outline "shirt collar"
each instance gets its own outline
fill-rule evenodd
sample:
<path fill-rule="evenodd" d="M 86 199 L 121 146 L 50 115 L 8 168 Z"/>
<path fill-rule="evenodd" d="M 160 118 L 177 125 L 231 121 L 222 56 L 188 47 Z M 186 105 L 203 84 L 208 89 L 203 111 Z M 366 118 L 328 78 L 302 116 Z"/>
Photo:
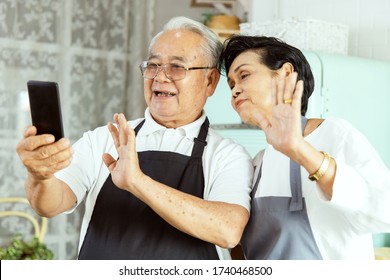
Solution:
<path fill-rule="evenodd" d="M 153 118 L 150 113 L 149 108 L 147 108 L 144 115 L 145 117 L 145 122 L 141 129 L 138 133 L 139 136 L 144 136 L 160 131 L 170 129 L 172 128 L 167 128 L 157 123 Z M 192 139 L 198 136 L 200 129 L 201 125 L 202 125 L 206 118 L 206 116 L 204 110 L 203 110 L 201 115 L 198 119 L 193 122 L 183 126 L 176 128 L 176 130 L 180 131 L 183 135 L 190 139 Z"/>

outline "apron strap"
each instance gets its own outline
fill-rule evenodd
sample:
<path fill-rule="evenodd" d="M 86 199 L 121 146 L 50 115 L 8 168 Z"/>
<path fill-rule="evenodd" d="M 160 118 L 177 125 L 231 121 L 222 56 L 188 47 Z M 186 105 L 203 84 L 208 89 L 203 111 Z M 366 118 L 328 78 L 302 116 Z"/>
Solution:
<path fill-rule="evenodd" d="M 145 119 L 143 119 L 136 127 L 134 130 L 135 131 L 135 135 L 137 135 L 139 131 L 145 122 Z"/>
<path fill-rule="evenodd" d="M 198 137 L 194 138 L 194 147 L 192 151 L 191 157 L 194 158 L 201 158 L 203 154 L 204 149 L 207 144 L 206 140 L 209 126 L 209 121 L 207 117 L 206 118 L 200 129 L 200 131 Z"/>
<path fill-rule="evenodd" d="M 290 187 L 292 195 L 292 197 L 290 203 L 289 209 L 291 212 L 303 210 L 303 206 L 302 185 L 300 167 L 297 163 L 290 159 Z M 307 122 L 307 118 L 303 116 L 302 117 L 301 121 L 302 125 L 302 135 Z"/>
<path fill-rule="evenodd" d="M 261 163 L 258 174 L 256 181 L 252 189 L 251 194 L 250 194 L 252 199 L 254 199 L 256 192 L 258 188 L 259 182 L 261 177 L 262 169 L 262 163 Z"/>

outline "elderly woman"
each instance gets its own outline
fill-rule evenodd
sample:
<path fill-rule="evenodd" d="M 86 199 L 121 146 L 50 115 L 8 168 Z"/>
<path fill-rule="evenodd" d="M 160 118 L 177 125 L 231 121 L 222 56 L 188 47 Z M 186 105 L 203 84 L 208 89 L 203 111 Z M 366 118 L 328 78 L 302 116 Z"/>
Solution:
<path fill-rule="evenodd" d="M 251 218 L 240 241 L 246 259 L 374 259 L 372 233 L 383 232 L 390 232 L 390 173 L 374 149 L 364 136 L 347 121 L 333 117 L 325 119 L 308 119 L 304 117 L 307 110 L 308 100 L 314 88 L 314 79 L 309 65 L 301 51 L 275 38 L 269 37 L 234 35 L 226 41 L 219 63 L 220 70 L 226 72 L 228 85 L 231 89 L 231 102 L 234 109 L 245 123 L 257 126 L 263 130 L 269 145 L 254 158 L 256 169 L 252 194 Z"/>

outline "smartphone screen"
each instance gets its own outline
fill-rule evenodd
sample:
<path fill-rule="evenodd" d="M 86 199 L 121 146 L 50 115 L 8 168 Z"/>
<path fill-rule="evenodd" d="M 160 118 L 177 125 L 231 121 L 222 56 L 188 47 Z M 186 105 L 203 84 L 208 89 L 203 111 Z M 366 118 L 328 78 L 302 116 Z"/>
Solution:
<path fill-rule="evenodd" d="M 27 84 L 29 99 L 32 123 L 37 129 L 37 134 L 50 134 L 54 135 L 56 141 L 64 137 L 61 110 L 60 99 L 58 85 L 56 82 L 40 81 L 28 81 Z"/>

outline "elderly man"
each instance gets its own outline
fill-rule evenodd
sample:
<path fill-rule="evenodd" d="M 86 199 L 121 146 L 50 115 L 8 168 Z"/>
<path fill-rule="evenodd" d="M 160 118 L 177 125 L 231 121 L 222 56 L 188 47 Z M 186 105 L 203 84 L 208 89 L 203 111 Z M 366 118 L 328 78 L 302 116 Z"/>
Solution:
<path fill-rule="evenodd" d="M 27 196 L 33 208 L 42 216 L 51 217 L 64 212 L 71 213 L 80 203 L 85 202 L 85 213 L 81 229 L 78 259 L 225 259 L 230 257 L 228 248 L 234 247 L 239 241 L 249 216 L 250 194 L 253 169 L 251 159 L 244 148 L 227 139 L 223 138 L 211 129 L 203 108 L 208 97 L 212 95 L 221 76 L 215 67 L 222 47 L 215 34 L 200 23 L 183 17 L 178 17 L 170 20 L 151 42 L 147 60 L 141 63 L 140 67 L 144 80 L 144 94 L 147 105 L 144 118 L 128 122 L 123 114 L 114 114 L 114 122 L 88 132 L 71 147 L 68 140 L 64 138 L 56 142 L 51 135 L 36 135 L 36 129 L 33 125 L 26 130 L 24 138 L 17 146 L 17 152 L 29 172 L 25 187 Z"/>

